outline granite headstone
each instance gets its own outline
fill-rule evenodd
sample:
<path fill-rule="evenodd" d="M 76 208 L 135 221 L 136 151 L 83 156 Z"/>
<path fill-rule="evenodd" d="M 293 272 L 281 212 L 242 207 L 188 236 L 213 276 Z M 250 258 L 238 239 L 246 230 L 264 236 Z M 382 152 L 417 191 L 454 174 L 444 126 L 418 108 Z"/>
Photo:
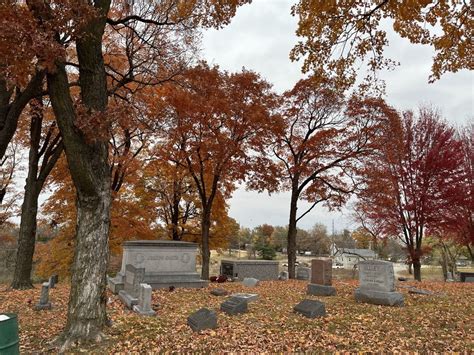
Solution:
<path fill-rule="evenodd" d="M 313 259 L 311 263 L 311 281 L 307 287 L 307 293 L 311 295 L 324 296 L 332 296 L 336 294 L 336 289 L 332 285 L 332 260 L 329 258 L 322 258 L 318 259 Z"/>
<path fill-rule="evenodd" d="M 322 302 L 314 300 L 305 299 L 299 303 L 294 307 L 294 311 L 301 314 L 306 317 L 308 318 L 312 318 L 321 317 L 326 315 L 325 306 Z"/>
<path fill-rule="evenodd" d="M 359 271 L 359 279 L 360 285 L 355 291 L 354 295 L 356 300 L 362 302 L 380 305 L 397 306 L 403 306 L 404 302 L 403 296 L 400 292 L 395 292 L 395 279 L 394 275 L 393 264 L 389 262 L 377 260 L 360 261 L 358 265 Z"/>
<path fill-rule="evenodd" d="M 205 308 L 202 308 L 189 316 L 187 320 L 188 324 L 194 332 L 196 332 L 207 329 L 212 329 L 217 328 L 217 317 L 216 312 Z"/>

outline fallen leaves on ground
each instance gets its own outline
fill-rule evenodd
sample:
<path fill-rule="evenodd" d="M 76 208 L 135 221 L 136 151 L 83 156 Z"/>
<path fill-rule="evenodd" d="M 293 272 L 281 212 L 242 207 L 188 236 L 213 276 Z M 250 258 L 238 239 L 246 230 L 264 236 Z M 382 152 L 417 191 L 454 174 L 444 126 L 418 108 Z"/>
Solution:
<path fill-rule="evenodd" d="M 474 350 L 474 284 L 460 283 L 425 282 L 421 283 L 405 282 L 403 286 L 413 286 L 436 292 L 429 296 L 408 294 L 408 287 L 397 288 L 405 296 L 405 307 L 387 307 L 354 302 L 353 293 L 358 283 L 353 280 L 334 281 L 338 296 L 331 297 L 306 296 L 306 281 L 263 281 L 257 288 L 247 288 L 240 283 L 212 284 L 206 289 L 177 289 L 172 292 L 165 290 L 153 291 L 153 303 L 157 317 L 142 317 L 128 310 L 115 295 L 109 294 L 108 311 L 113 323 L 106 331 L 109 340 L 100 346 L 102 353 L 175 351 L 182 352 L 298 352 L 321 351 L 445 351 L 470 352 Z M 33 307 L 39 298 L 41 288 L 38 284 L 35 289 L 22 291 L 8 290 L 6 285 L 0 286 L 0 312 L 13 312 L 18 314 L 20 323 L 20 341 L 22 353 L 54 351 L 51 342 L 61 331 L 65 324 L 69 287 L 64 284 L 59 284 L 49 292 L 54 308 L 50 311 L 34 311 Z M 219 310 L 220 304 L 226 298 L 211 295 L 210 290 L 215 287 L 224 288 L 231 292 L 250 292 L 259 294 L 258 300 L 250 303 L 248 313 L 230 317 Z M 187 324 L 187 316 L 203 307 L 216 310 L 218 315 L 218 328 L 194 334 Z M 305 298 L 315 299 L 325 302 L 327 315 L 323 318 L 308 319 L 293 312 L 293 306 Z"/>

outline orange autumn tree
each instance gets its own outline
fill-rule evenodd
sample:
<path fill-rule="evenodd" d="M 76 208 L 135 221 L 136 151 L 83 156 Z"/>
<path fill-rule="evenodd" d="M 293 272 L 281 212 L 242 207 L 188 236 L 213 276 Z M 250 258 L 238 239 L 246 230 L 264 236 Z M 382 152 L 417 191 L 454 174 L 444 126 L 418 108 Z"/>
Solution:
<path fill-rule="evenodd" d="M 203 62 L 186 72 L 181 85 L 168 85 L 162 92 L 164 107 L 162 111 L 166 123 L 162 130 L 163 138 L 160 155 L 165 159 L 180 165 L 186 169 L 191 177 L 200 198 L 201 218 L 202 278 L 206 280 L 209 276 L 211 214 L 216 197 L 220 192 L 226 199 L 235 188 L 237 183 L 245 179 L 255 160 L 252 151 L 262 150 L 265 143 L 265 136 L 271 125 L 270 114 L 274 101 L 269 84 L 263 80 L 255 73 L 248 71 L 232 74 L 220 71 L 217 67 L 210 67 Z"/>
<path fill-rule="evenodd" d="M 452 0 L 430 1 L 355 0 L 351 1 L 300 0 L 292 8 L 292 15 L 299 18 L 297 35 L 302 38 L 291 51 L 291 59 L 304 59 L 303 72 L 312 70 L 317 77 L 337 77 L 338 86 L 347 87 L 355 82 L 360 61 L 367 60 L 370 76 L 374 78 L 378 69 L 394 66 L 394 62 L 384 56 L 384 48 L 389 45 L 387 37 L 387 24 L 391 24 L 393 31 L 415 44 L 421 44 L 433 47 L 435 54 L 433 60 L 430 82 L 437 80 L 446 72 L 455 72 L 462 69 L 472 70 L 474 66 L 471 56 L 474 22 L 469 2 Z"/>
<path fill-rule="evenodd" d="M 221 27 L 229 23 L 239 6 L 245 4 L 248 0 L 237 0 L 226 2 L 194 0 L 190 1 L 168 0 L 159 2 L 110 0 L 83 1 L 65 0 L 42 1 L 38 0 L 9 0 L 2 3 L 2 32 L 10 35 L 11 40 L 1 41 L 0 46 L 2 54 L 0 80 L 8 78 L 4 69 L 22 75 L 23 83 L 39 75 L 41 79 L 46 75 L 47 89 L 62 137 L 69 168 L 77 195 L 77 227 L 72 279 L 66 327 L 58 342 L 62 351 L 81 341 L 101 341 L 102 330 L 106 323 L 106 302 L 105 295 L 111 196 L 108 136 L 107 132 L 117 115 L 109 106 L 109 95 L 119 95 L 126 101 L 134 96 L 136 87 L 127 86 L 134 83 L 144 86 L 155 84 L 154 78 L 160 70 L 167 67 L 169 55 L 182 54 L 183 59 L 187 57 L 186 47 L 196 36 L 198 28 Z M 112 41 L 128 44 L 125 48 L 128 68 L 124 71 L 114 69 L 114 63 L 104 60 L 106 34 L 110 28 L 116 33 Z M 2 105 L 12 97 L 11 83 L 0 82 Z M 17 34 L 26 34 L 26 40 L 18 42 Z M 12 15 L 3 16 L 4 11 L 11 11 Z M 72 71 L 79 75 L 79 80 L 71 75 Z M 1 157 L 4 142 L 2 138 L 0 148 Z M 126 95 L 118 91 L 127 87 Z M 74 96 L 79 87 L 79 99 Z M 109 87 L 111 76 L 114 86 Z M 36 35 L 32 41 L 28 34 Z M 92 128 L 83 132 L 84 127 Z"/>
<path fill-rule="evenodd" d="M 376 145 L 377 133 L 387 114 L 391 109 L 380 99 L 353 97 L 347 101 L 332 83 L 321 81 L 314 77 L 298 81 L 293 89 L 284 93 L 280 110 L 281 121 L 278 130 L 274 130 L 273 141 L 269 147 L 275 159 L 271 177 L 260 169 L 256 174 L 257 181 L 264 180 L 268 191 L 290 191 L 289 221 L 287 238 L 289 278 L 295 277 L 297 223 L 317 205 L 323 203 L 332 208 L 340 208 L 356 189 L 358 172 L 362 161 L 369 158 Z M 310 207 L 299 213 L 298 205 L 301 200 L 309 201 Z M 253 185 L 258 187 L 258 182 Z"/>

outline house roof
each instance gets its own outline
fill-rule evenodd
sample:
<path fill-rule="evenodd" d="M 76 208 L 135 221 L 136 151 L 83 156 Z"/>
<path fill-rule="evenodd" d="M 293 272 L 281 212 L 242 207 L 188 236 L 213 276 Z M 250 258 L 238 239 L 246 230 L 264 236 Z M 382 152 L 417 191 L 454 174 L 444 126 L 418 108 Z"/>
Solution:
<path fill-rule="evenodd" d="M 375 257 L 376 255 L 375 251 L 368 249 L 354 249 L 346 248 L 342 248 L 338 250 L 338 253 L 343 254 L 354 255 L 358 255 L 362 257 Z"/>

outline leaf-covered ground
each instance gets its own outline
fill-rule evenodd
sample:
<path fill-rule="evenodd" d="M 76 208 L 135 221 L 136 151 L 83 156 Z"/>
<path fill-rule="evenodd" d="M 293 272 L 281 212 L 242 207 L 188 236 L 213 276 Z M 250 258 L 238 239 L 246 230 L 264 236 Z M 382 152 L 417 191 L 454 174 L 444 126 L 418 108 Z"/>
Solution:
<path fill-rule="evenodd" d="M 357 280 L 335 281 L 338 296 L 326 298 L 306 295 L 306 281 L 286 281 L 262 282 L 257 288 L 247 288 L 239 283 L 212 284 L 206 289 L 177 289 L 172 292 L 162 290 L 153 292 L 153 301 L 157 317 L 142 317 L 127 310 L 115 296 L 110 294 L 108 310 L 114 324 L 107 331 L 108 339 L 101 347 L 81 349 L 87 352 L 95 351 L 105 353 L 176 351 L 221 352 L 299 352 L 322 351 L 445 351 L 474 352 L 474 283 L 410 282 L 401 283 L 399 289 L 405 295 L 405 307 L 396 308 L 357 303 L 353 300 L 353 292 L 357 285 Z M 54 352 L 50 342 L 64 327 L 69 287 L 60 283 L 50 294 L 54 306 L 53 310 L 36 312 L 32 308 L 39 298 L 40 290 L 39 284 L 34 290 L 20 291 L 7 290 L 5 285 L 0 286 L 0 312 L 14 312 L 19 314 L 21 353 Z M 237 316 L 228 316 L 219 310 L 220 303 L 226 298 L 213 296 L 209 292 L 212 287 L 221 287 L 233 292 L 254 292 L 259 294 L 259 299 L 249 304 L 249 313 Z M 218 310 L 218 329 L 193 333 L 187 324 L 187 315 L 202 307 Z M 322 300 L 326 304 L 327 317 L 309 320 L 293 312 L 293 306 L 305 298 Z M 433 291 L 435 295 L 427 296 L 407 294 L 409 285 Z"/>

